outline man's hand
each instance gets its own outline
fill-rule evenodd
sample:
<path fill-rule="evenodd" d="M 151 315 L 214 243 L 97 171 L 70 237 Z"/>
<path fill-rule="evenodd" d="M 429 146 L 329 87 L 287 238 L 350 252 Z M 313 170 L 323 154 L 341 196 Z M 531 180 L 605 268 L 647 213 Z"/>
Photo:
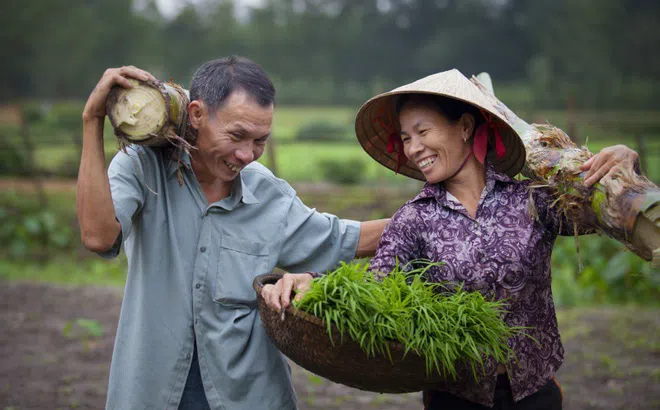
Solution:
<path fill-rule="evenodd" d="M 290 305 L 290 296 L 293 289 L 296 293 L 295 300 L 300 300 L 304 294 L 309 288 L 312 277 L 309 273 L 293 274 L 287 273 L 274 285 L 268 284 L 263 287 L 261 293 L 267 305 L 273 309 L 280 311 L 282 311 Z"/>
<path fill-rule="evenodd" d="M 113 68 L 107 69 L 88 98 L 84 108 L 82 117 L 85 122 L 99 119 L 103 120 L 106 114 L 106 101 L 109 93 L 113 86 L 117 85 L 127 88 L 133 88 L 129 80 L 131 78 L 145 81 L 150 80 L 155 81 L 155 78 L 149 73 L 133 66 L 126 66 L 119 68 Z"/>
<path fill-rule="evenodd" d="M 634 172 L 638 167 L 638 153 L 623 145 L 616 145 L 611 147 L 606 147 L 587 161 L 580 167 L 582 171 L 588 171 L 584 179 L 584 184 L 587 188 L 593 185 L 604 177 L 611 177 L 616 174 L 619 170 L 627 168 Z"/>

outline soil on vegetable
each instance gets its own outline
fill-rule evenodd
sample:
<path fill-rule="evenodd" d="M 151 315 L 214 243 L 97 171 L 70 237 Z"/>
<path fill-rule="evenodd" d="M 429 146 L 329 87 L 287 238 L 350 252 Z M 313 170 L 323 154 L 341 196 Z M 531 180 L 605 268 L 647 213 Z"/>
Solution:
<path fill-rule="evenodd" d="M 121 292 L 115 288 L 81 287 L 76 288 L 45 284 L 0 281 L 0 409 L 100 409 L 104 407 L 109 367 L 121 300 Z M 594 409 L 660 409 L 660 310 L 625 307 L 598 308 L 562 310 L 559 315 L 566 354 L 566 360 L 557 377 L 563 387 L 565 398 L 565 409 L 589 410 Z M 393 395 L 364 392 L 327 381 L 292 364 L 300 409 L 422 409 L 420 394 Z M 76 324 L 76 319 L 89 319 L 102 326 L 103 333 L 99 338 L 93 335 L 95 329 Z"/>

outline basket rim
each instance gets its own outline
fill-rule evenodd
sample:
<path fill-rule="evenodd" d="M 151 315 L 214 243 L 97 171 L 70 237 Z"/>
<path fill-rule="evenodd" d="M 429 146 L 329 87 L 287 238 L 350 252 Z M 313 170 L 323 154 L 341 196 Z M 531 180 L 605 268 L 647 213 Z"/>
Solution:
<path fill-rule="evenodd" d="M 324 320 L 313 315 L 305 312 L 299 309 L 294 308 L 292 303 L 284 310 L 289 314 L 322 328 L 326 330 L 327 326 Z M 258 298 L 263 300 L 261 293 L 262 287 L 272 281 L 273 283 L 282 278 L 285 275 L 277 273 L 270 273 L 259 275 L 253 280 L 253 286 L 258 296 Z M 413 350 L 406 351 L 405 346 L 401 343 L 393 341 L 388 341 L 391 350 L 399 351 L 406 356 L 411 354 L 422 357 L 420 354 Z M 333 335 L 337 334 L 341 335 L 341 333 L 337 327 L 333 324 L 331 324 Z M 349 336 L 348 335 L 348 340 L 355 343 L 359 343 Z M 340 336 L 341 339 L 343 344 L 343 336 Z M 328 335 L 328 337 L 334 337 L 332 336 Z"/>

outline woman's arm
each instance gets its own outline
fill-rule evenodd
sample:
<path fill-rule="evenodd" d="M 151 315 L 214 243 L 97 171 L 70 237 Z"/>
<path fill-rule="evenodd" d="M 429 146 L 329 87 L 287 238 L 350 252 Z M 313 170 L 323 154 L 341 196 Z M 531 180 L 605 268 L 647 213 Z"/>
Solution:
<path fill-rule="evenodd" d="M 410 262 L 423 256 L 423 247 L 422 234 L 424 225 L 424 221 L 415 208 L 409 204 L 406 204 L 396 212 L 386 227 L 384 231 L 377 249 L 375 257 L 371 259 L 369 269 L 373 272 L 376 277 L 381 279 L 385 277 L 393 270 L 396 265 L 404 266 Z"/>

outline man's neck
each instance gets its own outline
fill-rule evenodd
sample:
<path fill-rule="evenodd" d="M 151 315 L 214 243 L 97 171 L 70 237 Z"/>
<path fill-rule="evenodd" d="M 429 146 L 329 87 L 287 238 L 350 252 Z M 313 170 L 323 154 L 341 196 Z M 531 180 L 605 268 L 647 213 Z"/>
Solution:
<path fill-rule="evenodd" d="M 223 181 L 214 177 L 206 166 L 200 161 L 193 157 L 191 160 L 191 167 L 204 193 L 208 204 L 211 204 L 219 201 L 229 196 L 230 195 L 233 182 L 231 181 Z"/>

